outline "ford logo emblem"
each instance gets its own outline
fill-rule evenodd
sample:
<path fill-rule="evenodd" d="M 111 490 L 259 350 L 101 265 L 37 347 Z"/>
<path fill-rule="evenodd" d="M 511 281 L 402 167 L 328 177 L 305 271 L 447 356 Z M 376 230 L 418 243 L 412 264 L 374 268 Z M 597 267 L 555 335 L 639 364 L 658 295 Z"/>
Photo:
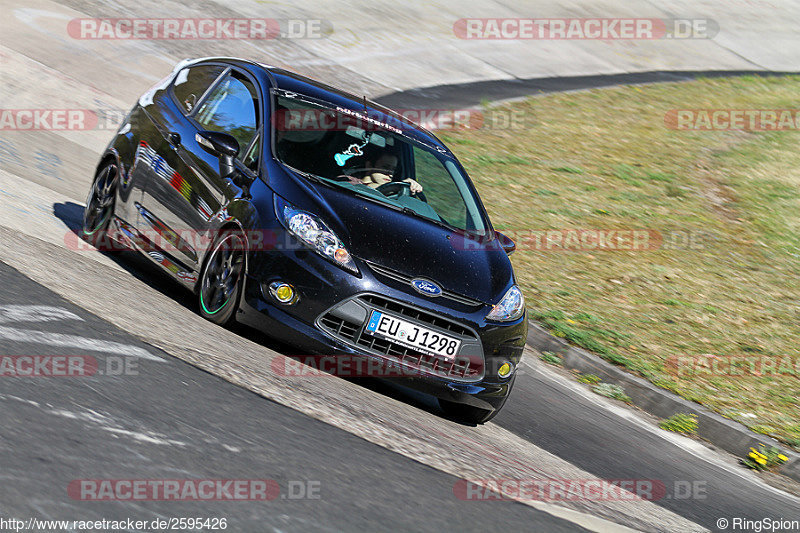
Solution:
<path fill-rule="evenodd" d="M 421 279 L 413 279 L 411 283 L 415 290 L 420 293 L 427 296 L 433 297 L 441 295 L 442 289 L 435 283 L 427 280 Z"/>

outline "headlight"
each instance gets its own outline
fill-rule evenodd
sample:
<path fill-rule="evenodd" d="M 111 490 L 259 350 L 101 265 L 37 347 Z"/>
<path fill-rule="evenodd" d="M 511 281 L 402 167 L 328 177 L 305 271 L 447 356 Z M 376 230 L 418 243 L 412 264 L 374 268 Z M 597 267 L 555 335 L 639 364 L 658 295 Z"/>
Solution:
<path fill-rule="evenodd" d="M 524 298 L 522 293 L 518 286 L 514 285 L 507 292 L 498 304 L 494 305 L 492 309 L 486 318 L 487 320 L 502 321 L 509 321 L 517 319 L 523 315 L 525 309 Z"/>
<path fill-rule="evenodd" d="M 283 223 L 292 235 L 320 255 L 345 269 L 358 274 L 358 270 L 353 259 L 337 236 L 316 216 L 308 212 L 297 209 L 281 201 L 276 196 L 276 212 Z"/>

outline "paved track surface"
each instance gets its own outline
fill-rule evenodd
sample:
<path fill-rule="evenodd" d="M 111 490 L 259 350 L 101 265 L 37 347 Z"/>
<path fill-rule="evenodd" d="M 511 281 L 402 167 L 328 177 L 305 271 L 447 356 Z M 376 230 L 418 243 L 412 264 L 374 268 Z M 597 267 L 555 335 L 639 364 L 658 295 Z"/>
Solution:
<path fill-rule="evenodd" d="M 7 266 L 0 264 L 0 310 L 24 292 L 28 318 L 4 320 L 4 327 L 94 339 L 140 350 L 150 356 L 120 355 L 120 350 L 66 350 L 72 355 L 90 355 L 97 361 L 99 373 L 90 377 L 5 377 L 0 388 L 3 486 L 0 510 L 5 517 L 54 519 L 111 520 L 180 517 L 226 517 L 232 531 L 309 531 L 484 530 L 492 528 L 493 518 L 484 506 L 452 497 L 457 479 L 259 396 L 159 351 L 60 297 Z M 75 479 L 266 479 L 277 483 L 282 493 L 271 501 L 236 502 L 224 501 L 182 502 L 94 502 L 66 497 L 68 484 Z M 493 511 L 502 515 L 504 524 L 517 530 L 572 531 L 579 526 L 513 501 L 493 502 Z M 66 354 L 64 348 L 6 338 L 2 343 L 2 354 L 57 356 Z M 34 318 L 56 314 L 63 318 L 37 323 Z"/>
<path fill-rule="evenodd" d="M 138 355 L 139 375 L 80 378 L 0 378 L 1 466 L 5 480 L 0 489 L 0 514 L 78 519 L 86 517 L 229 516 L 243 531 L 389 529 L 395 521 L 405 530 L 483 529 L 493 523 L 524 530 L 581 529 L 612 532 L 624 526 L 644 531 L 687 531 L 714 529 L 719 518 L 800 518 L 799 500 L 768 487 L 729 458 L 696 442 L 660 432 L 648 418 L 596 396 L 541 365 L 530 353 L 511 400 L 494 422 L 475 429 L 444 420 L 431 400 L 389 385 L 324 378 L 294 378 L 271 371 L 289 350 L 246 328 L 221 329 L 199 318 L 191 297 L 131 253 L 113 257 L 77 249 L 76 229 L 96 159 L 131 102 L 183 57 L 220 54 L 249 57 L 296 69 L 341 86 L 411 106 L 426 85 L 441 109 L 475 103 L 470 98 L 508 98 L 529 90 L 574 89 L 579 78 L 558 81 L 554 76 L 587 76 L 589 80 L 609 80 L 601 75 L 654 70 L 798 70 L 798 38 L 789 26 L 798 8 L 763 2 L 675 2 L 663 9 L 644 2 L 565 2 L 508 7 L 496 2 L 459 4 L 415 4 L 402 9 L 375 2 L 362 10 L 335 3 L 209 2 L 187 5 L 175 2 L 4 1 L 0 32 L 0 108 L 96 109 L 102 116 L 100 127 L 85 131 L 0 132 L 0 284 L 0 305 L 50 305 L 84 319 L 0 324 L 0 355 L 87 354 L 113 361 L 112 347 Z M 722 29 L 716 39 L 679 42 L 468 42 L 453 38 L 452 21 L 465 16 L 527 16 L 600 16 L 706 17 L 718 19 Z M 95 41 L 70 39 L 65 28 L 70 19 L 95 16 L 320 18 L 330 22 L 334 31 L 326 39 L 267 42 Z M 285 493 L 290 481 L 320 481 L 321 499 L 255 503 L 88 503 L 71 500 L 64 485 L 75 478 L 167 477 L 274 478 Z M 461 502 L 451 490 L 458 479 L 656 479 L 670 495 L 655 501 Z M 702 490 L 681 499 L 675 488 L 690 484 Z"/>

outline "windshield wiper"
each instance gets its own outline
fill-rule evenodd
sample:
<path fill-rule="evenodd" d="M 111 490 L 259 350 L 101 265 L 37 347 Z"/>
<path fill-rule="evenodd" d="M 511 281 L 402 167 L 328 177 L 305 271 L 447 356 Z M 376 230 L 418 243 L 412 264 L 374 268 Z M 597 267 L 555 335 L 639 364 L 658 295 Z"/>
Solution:
<path fill-rule="evenodd" d="M 379 198 L 369 195 L 354 189 L 337 185 L 336 182 L 322 176 L 300 170 L 285 163 L 284 164 L 295 172 L 317 183 L 342 190 L 346 190 L 359 197 L 372 201 L 381 205 L 384 205 L 400 211 L 408 208 L 398 206 L 394 204 L 384 201 Z"/>
<path fill-rule="evenodd" d="M 404 206 L 400 210 L 405 214 L 409 214 L 433 223 L 440 226 L 455 232 L 480 235 L 475 231 L 457 227 L 447 222 L 440 217 L 438 220 L 424 215 L 408 207 Z"/>
<path fill-rule="evenodd" d="M 436 219 L 426 216 L 412 209 L 407 207 L 403 207 L 401 212 L 405 213 L 410 214 L 443 227 L 452 231 L 465 231 L 461 229 L 446 222 L 440 218 Z"/>
<path fill-rule="evenodd" d="M 323 183 L 322 181 L 322 177 L 309 172 L 303 171 L 285 163 L 282 163 L 291 169 L 295 172 L 301 175 L 306 178 L 319 183 Z"/>

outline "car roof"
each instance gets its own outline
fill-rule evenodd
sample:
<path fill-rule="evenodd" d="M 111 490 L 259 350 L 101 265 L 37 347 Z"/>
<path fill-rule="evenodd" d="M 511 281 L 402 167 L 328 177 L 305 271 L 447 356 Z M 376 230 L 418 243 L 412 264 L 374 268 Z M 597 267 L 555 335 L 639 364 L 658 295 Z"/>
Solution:
<path fill-rule="evenodd" d="M 304 95 L 359 113 L 363 113 L 366 107 L 370 117 L 385 123 L 392 127 L 400 129 L 404 135 L 420 142 L 439 147 L 446 153 L 450 154 L 449 150 L 432 132 L 413 122 L 404 118 L 396 112 L 363 96 L 359 96 L 288 70 L 244 59 L 225 57 L 208 57 L 182 62 L 179 66 L 211 61 L 227 63 L 249 71 L 271 87 Z"/>

